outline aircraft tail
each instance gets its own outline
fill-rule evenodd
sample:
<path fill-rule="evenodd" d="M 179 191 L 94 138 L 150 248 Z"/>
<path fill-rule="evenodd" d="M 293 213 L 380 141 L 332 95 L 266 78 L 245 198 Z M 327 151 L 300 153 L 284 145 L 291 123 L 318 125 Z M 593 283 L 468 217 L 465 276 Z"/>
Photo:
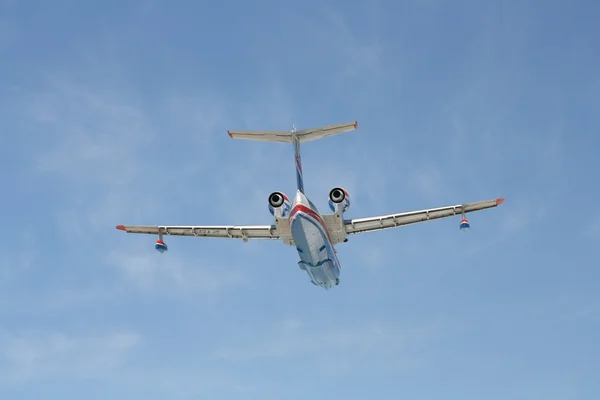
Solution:
<path fill-rule="evenodd" d="M 357 121 L 354 122 L 325 126 L 314 128 L 299 130 L 292 129 L 292 131 L 259 131 L 255 130 L 251 131 L 228 131 L 229 136 L 234 139 L 239 139 L 268 142 L 291 143 L 294 145 L 295 160 L 296 166 L 297 187 L 300 192 L 304 193 L 302 166 L 300 152 L 300 144 L 354 130 L 357 128 Z"/>
<path fill-rule="evenodd" d="M 303 143 L 342 133 L 357 129 L 357 122 L 355 122 L 332 125 L 300 130 L 286 131 L 262 131 L 258 130 L 246 131 L 228 131 L 229 136 L 234 139 L 239 139 L 248 140 L 269 142 L 290 143 L 294 142 L 293 136 L 295 135 L 298 139 L 299 143 Z"/>
<path fill-rule="evenodd" d="M 315 128 L 306 129 L 295 131 L 295 134 L 298 138 L 299 143 L 303 143 L 327 137 L 354 130 L 357 128 L 357 121 L 353 121 L 355 122 L 340 124 L 332 125 Z"/>
<path fill-rule="evenodd" d="M 292 137 L 290 131 L 234 131 L 228 130 L 229 136 L 234 139 L 238 139 L 258 141 L 271 142 L 288 143 L 292 143 Z"/>

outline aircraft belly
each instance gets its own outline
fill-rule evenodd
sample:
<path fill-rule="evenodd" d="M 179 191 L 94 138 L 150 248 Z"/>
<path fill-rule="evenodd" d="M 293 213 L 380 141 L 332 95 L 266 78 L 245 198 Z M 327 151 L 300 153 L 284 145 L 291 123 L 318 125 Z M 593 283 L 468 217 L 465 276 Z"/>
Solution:
<path fill-rule="evenodd" d="M 339 274 L 333 264 L 332 260 L 331 247 L 323 233 L 312 221 L 300 217 L 293 220 L 291 226 L 291 230 L 298 252 L 302 265 L 312 280 L 319 285 L 330 287 L 335 284 L 336 279 Z"/>

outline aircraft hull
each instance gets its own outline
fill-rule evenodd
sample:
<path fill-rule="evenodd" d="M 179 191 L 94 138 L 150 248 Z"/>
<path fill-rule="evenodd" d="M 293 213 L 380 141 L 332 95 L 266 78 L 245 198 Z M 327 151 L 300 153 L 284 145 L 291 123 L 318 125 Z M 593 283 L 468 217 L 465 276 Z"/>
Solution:
<path fill-rule="evenodd" d="M 300 268 L 306 271 L 310 278 L 313 284 L 329 289 L 339 283 L 340 269 L 338 260 L 334 248 L 329 239 L 325 225 L 316 207 L 310 203 L 302 193 L 298 192 L 294 202 L 290 216 L 290 224 L 291 230 L 300 260 L 299 264 Z"/>

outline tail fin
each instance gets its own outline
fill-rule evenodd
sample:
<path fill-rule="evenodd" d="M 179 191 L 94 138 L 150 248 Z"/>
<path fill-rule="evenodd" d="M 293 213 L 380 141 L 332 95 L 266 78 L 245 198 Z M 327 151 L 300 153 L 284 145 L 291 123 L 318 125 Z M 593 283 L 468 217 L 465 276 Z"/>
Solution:
<path fill-rule="evenodd" d="M 303 143 L 354 130 L 357 128 L 357 121 L 353 122 L 300 130 L 284 131 L 228 131 L 229 136 L 234 139 L 238 139 L 269 142 L 288 143 L 293 143 L 294 148 L 296 167 L 297 187 L 300 192 L 304 193 L 302 166 L 300 152 L 300 144 Z"/>
<path fill-rule="evenodd" d="M 297 138 L 295 128 L 292 132 L 293 141 L 295 158 L 296 168 L 297 190 L 304 194 L 303 177 L 302 164 L 301 159 L 300 146 L 300 142 Z"/>

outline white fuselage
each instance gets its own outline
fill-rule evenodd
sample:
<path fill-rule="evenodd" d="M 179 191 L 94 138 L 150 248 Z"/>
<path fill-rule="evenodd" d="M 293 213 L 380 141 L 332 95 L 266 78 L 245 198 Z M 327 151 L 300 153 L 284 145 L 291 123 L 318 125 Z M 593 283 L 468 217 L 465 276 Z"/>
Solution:
<path fill-rule="evenodd" d="M 293 202 L 289 219 L 291 232 L 300 258 L 299 267 L 306 271 L 313 283 L 326 289 L 331 288 L 339 283 L 340 270 L 341 267 L 334 248 L 332 244 L 324 221 L 315 205 L 301 192 L 297 191 L 296 195 Z"/>

